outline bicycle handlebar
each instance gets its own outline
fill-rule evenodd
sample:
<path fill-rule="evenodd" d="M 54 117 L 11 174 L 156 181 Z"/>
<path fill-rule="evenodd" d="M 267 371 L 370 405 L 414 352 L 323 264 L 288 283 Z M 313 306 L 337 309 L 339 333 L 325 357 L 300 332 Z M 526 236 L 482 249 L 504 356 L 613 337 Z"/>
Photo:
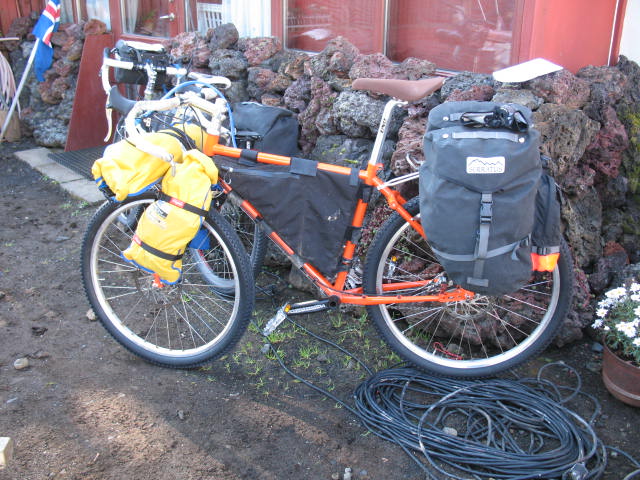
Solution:
<path fill-rule="evenodd" d="M 161 65 L 157 65 L 152 62 L 144 63 L 137 63 L 130 61 L 114 59 L 108 55 L 112 52 L 106 47 L 103 52 L 103 60 L 101 70 L 101 78 L 104 91 L 108 94 L 111 89 L 108 76 L 108 69 L 109 67 L 135 71 L 145 71 L 149 68 L 158 73 L 165 73 L 171 76 L 182 77 L 187 76 L 198 81 L 219 87 L 225 89 L 231 85 L 231 81 L 225 77 L 220 76 L 216 76 L 198 72 L 189 72 L 186 68 Z"/>
<path fill-rule="evenodd" d="M 109 82 L 108 71 L 109 67 L 135 71 L 145 71 L 149 66 L 157 73 L 165 73 L 172 76 L 185 76 L 188 74 L 188 70 L 182 66 L 181 68 L 171 66 L 157 65 L 151 62 L 147 63 L 137 63 L 130 61 L 120 60 L 109 57 L 110 51 L 107 47 L 103 52 L 103 58 L 101 70 L 101 79 L 103 88 L 107 94 L 111 91 L 111 86 Z"/>
<path fill-rule="evenodd" d="M 202 115 L 198 115 L 199 120 L 205 128 L 206 132 L 211 135 L 220 135 L 223 117 L 227 109 L 225 99 L 218 97 L 214 89 L 204 88 L 199 94 L 191 91 L 176 94 L 174 97 L 156 100 L 145 100 L 137 102 L 125 118 L 125 128 L 128 140 L 140 150 L 173 164 L 173 156 L 163 148 L 148 141 L 138 130 L 136 126 L 136 118 L 146 112 L 171 110 L 183 106 L 191 107 L 211 115 L 211 119 L 207 119 Z"/>
<path fill-rule="evenodd" d="M 148 64 L 142 63 L 135 63 L 130 61 L 118 60 L 105 56 L 103 59 L 103 65 L 105 65 L 116 68 L 120 68 L 130 70 L 144 71 Z M 169 75 L 180 76 L 184 76 L 188 73 L 187 69 L 183 67 L 177 68 L 177 67 L 158 65 L 151 63 L 150 64 L 156 72 L 165 72 Z"/>

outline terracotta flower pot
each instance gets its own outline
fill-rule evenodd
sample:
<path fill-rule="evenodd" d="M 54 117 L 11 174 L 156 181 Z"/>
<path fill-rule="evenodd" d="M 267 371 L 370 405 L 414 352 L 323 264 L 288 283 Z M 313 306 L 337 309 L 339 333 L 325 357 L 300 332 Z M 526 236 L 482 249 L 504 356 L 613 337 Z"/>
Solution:
<path fill-rule="evenodd" d="M 631 406 L 640 407 L 640 368 L 635 366 L 629 362 L 624 361 L 617 356 L 605 345 L 603 355 L 603 360 L 602 375 L 604 383 L 607 389 L 614 397 Z"/>

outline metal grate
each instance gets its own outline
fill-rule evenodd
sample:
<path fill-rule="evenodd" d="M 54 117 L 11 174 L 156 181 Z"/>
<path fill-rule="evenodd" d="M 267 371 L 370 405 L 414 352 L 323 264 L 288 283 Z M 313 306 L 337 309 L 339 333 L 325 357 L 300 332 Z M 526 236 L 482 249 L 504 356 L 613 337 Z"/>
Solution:
<path fill-rule="evenodd" d="M 94 180 L 91 172 L 91 168 L 95 160 L 99 159 L 103 154 L 105 147 L 102 146 L 73 151 L 56 153 L 50 153 L 49 157 L 57 163 L 85 177 L 90 180 Z"/>

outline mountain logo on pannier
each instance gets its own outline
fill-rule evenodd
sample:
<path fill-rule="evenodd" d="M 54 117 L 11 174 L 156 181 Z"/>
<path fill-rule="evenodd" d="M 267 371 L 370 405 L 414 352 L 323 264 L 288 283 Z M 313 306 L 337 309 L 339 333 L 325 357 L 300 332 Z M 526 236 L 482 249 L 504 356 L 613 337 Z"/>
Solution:
<path fill-rule="evenodd" d="M 493 157 L 466 157 L 466 174 L 501 174 L 505 172 L 505 156 L 495 156 Z"/>

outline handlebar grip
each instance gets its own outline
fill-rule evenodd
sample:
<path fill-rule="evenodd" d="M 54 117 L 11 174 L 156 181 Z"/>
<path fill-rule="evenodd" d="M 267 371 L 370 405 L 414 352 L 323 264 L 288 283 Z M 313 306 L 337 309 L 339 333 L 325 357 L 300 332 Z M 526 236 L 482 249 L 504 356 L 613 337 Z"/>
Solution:
<path fill-rule="evenodd" d="M 107 103 L 107 108 L 112 108 L 119 112 L 123 115 L 127 115 L 135 105 L 136 101 L 127 98 L 122 95 L 118 90 L 117 86 L 113 86 L 109 91 Z"/>
<path fill-rule="evenodd" d="M 231 82 L 228 78 L 221 76 L 217 76 L 206 74 L 199 72 L 189 72 L 189 78 L 211 85 L 216 85 L 225 89 L 230 87 Z"/>
<path fill-rule="evenodd" d="M 107 57 L 103 58 L 103 66 L 105 65 L 116 68 L 121 68 L 129 70 L 133 70 L 136 65 L 134 62 L 128 61 L 118 60 Z"/>
<path fill-rule="evenodd" d="M 184 76 L 188 73 L 187 69 L 183 67 L 179 68 L 168 66 L 164 68 L 164 69 L 168 75 L 175 76 Z"/>

